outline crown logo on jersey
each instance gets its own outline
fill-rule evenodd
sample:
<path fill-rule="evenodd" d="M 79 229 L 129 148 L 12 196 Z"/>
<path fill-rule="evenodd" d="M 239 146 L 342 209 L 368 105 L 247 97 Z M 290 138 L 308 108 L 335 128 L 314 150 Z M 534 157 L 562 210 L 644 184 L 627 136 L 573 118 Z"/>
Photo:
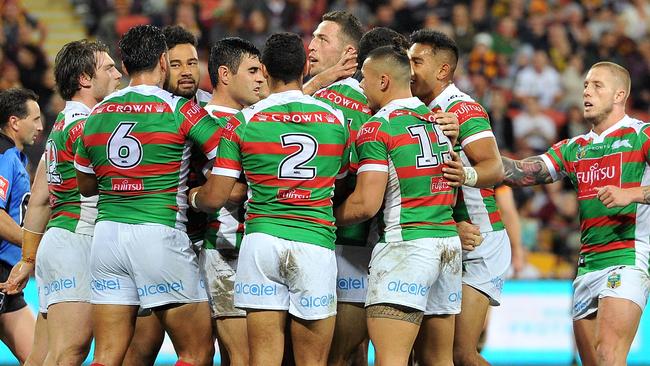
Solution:
<path fill-rule="evenodd" d="M 268 117 L 267 115 L 263 114 L 259 114 L 256 116 L 259 121 L 267 121 Z"/>
<path fill-rule="evenodd" d="M 155 111 L 158 113 L 163 113 L 165 109 L 165 107 L 163 103 L 159 103 L 155 105 Z"/>
<path fill-rule="evenodd" d="M 331 115 L 327 115 L 326 118 L 327 122 L 330 123 L 334 123 L 336 120 L 335 116 Z"/>
<path fill-rule="evenodd" d="M 105 105 L 102 105 L 100 106 L 95 109 L 95 113 L 103 113 L 104 109 L 105 109 Z"/>

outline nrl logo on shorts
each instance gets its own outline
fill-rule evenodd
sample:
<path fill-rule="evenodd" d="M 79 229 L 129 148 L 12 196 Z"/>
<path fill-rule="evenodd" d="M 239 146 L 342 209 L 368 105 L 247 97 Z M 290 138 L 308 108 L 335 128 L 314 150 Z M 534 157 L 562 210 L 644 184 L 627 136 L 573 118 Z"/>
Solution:
<path fill-rule="evenodd" d="M 615 289 L 621 285 L 621 275 L 618 273 L 613 273 L 608 277 L 607 282 L 607 287 L 611 289 Z"/>

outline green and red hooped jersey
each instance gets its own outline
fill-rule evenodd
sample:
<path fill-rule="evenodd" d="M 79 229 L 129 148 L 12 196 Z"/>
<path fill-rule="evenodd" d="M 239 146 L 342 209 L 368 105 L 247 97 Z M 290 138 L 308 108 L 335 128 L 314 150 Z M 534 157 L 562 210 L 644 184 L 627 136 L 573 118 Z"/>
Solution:
<path fill-rule="evenodd" d="M 128 87 L 112 94 L 94 108 L 87 119 L 75 159 L 75 167 L 82 172 L 97 175 L 99 195 L 97 221 L 106 220 L 134 224 L 160 224 L 185 230 L 187 203 L 187 182 L 191 146 L 195 143 L 210 160 L 214 157 L 219 140 L 218 126 L 205 110 L 195 103 L 184 98 L 173 95 L 155 86 L 140 85 Z"/>
<path fill-rule="evenodd" d="M 464 166 L 471 167 L 472 165 L 462 149 L 465 145 L 483 138 L 494 138 L 488 115 L 484 108 L 465 93 L 459 90 L 454 84 L 450 84 L 443 91 L 429 106 L 434 112 L 440 110 L 447 112 L 452 112 L 457 116 L 460 126 L 458 141 L 454 149 L 460 156 Z M 457 201 L 454 210 L 454 218 L 457 222 L 468 221 L 478 226 L 482 233 L 505 229 L 494 196 L 494 188 L 478 188 L 466 186 L 462 186 L 459 192 Z"/>
<path fill-rule="evenodd" d="M 93 235 L 95 222 L 97 215 L 97 196 L 89 197 L 82 196 L 78 189 L 74 164 L 74 158 L 79 140 L 83 130 L 85 121 L 90 113 L 90 108 L 82 103 L 74 101 L 66 101 L 65 108 L 57 116 L 47 141 L 43 158 L 45 164 L 49 195 L 49 203 L 51 210 L 50 219 L 46 228 L 56 227 L 80 234 Z"/>
<path fill-rule="evenodd" d="M 289 240 L 307 243 L 334 249 L 335 231 L 332 202 L 335 180 L 344 178 L 347 174 L 349 157 L 348 132 L 341 112 L 297 90 L 272 94 L 267 98 L 243 110 L 230 119 L 223 130 L 213 174 L 238 178 L 243 170 L 249 186 L 249 197 L 246 215 L 246 234 L 260 232 Z"/>
<path fill-rule="evenodd" d="M 203 238 L 203 247 L 207 249 L 226 249 L 239 248 L 244 234 L 244 209 L 243 205 L 230 206 L 228 203 L 227 206 L 222 208 L 216 213 L 208 215 L 208 220 L 207 229 Z M 216 120 L 220 127 L 225 127 L 228 119 L 240 111 L 236 109 L 215 105 L 207 105 L 203 108 Z"/>
<path fill-rule="evenodd" d="M 358 135 L 356 147 L 359 158 L 358 175 L 368 171 L 387 172 L 388 181 L 381 213 L 383 224 L 382 242 L 396 242 L 428 238 L 457 236 L 457 229 L 452 216 L 455 191 L 442 176 L 442 169 L 452 147 L 450 140 L 446 137 L 435 123 L 435 116 L 418 98 L 395 99 L 385 106 L 361 127 Z"/>
<path fill-rule="evenodd" d="M 318 91 L 314 95 L 315 98 L 341 111 L 349 130 L 351 151 L 350 162 L 350 173 L 346 179 L 347 191 L 351 192 L 354 190 L 356 179 L 354 172 L 356 168 L 356 163 L 358 160 L 354 146 L 357 134 L 360 127 L 373 115 L 370 109 L 367 105 L 367 100 L 357 80 L 353 78 L 346 78 Z M 343 227 L 337 227 L 336 234 L 336 245 L 342 245 L 364 246 L 375 243 L 369 243 L 371 220 L 366 222 Z"/>
<path fill-rule="evenodd" d="M 608 208 L 597 198 L 599 188 L 610 185 L 622 188 L 631 188 L 650 185 L 650 175 L 648 149 L 650 149 L 650 125 L 641 121 L 626 116 L 599 135 L 592 131 L 586 134 L 558 142 L 541 156 L 554 181 L 568 176 L 577 193 L 580 212 L 581 236 L 580 262 L 578 269 L 578 275 L 603 269 L 611 266 L 628 265 L 635 265 L 646 270 L 649 268 L 650 241 L 650 205 L 633 203 L 624 207 Z"/>

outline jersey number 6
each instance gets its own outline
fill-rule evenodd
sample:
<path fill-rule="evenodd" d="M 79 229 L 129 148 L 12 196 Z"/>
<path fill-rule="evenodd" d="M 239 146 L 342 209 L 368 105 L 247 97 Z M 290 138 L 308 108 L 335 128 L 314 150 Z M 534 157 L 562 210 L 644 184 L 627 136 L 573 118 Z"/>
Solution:
<path fill-rule="evenodd" d="M 142 159 L 143 152 L 142 145 L 139 140 L 130 134 L 137 122 L 121 122 L 113 132 L 108 140 L 107 147 L 107 158 L 113 166 L 124 169 L 132 168 L 138 165 Z"/>

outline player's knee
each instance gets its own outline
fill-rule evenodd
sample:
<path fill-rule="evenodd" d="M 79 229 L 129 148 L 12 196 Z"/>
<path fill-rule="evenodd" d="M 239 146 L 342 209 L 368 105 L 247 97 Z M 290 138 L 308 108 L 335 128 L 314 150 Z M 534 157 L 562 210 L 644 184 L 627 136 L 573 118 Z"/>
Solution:
<path fill-rule="evenodd" d="M 596 351 L 597 361 L 599 366 L 608 366 L 625 365 L 626 354 L 620 354 L 621 350 L 617 346 L 616 342 L 604 342 L 601 340 L 597 342 L 596 347 Z"/>
<path fill-rule="evenodd" d="M 68 347 L 53 350 L 54 352 L 54 358 L 57 365 L 67 366 L 68 365 L 78 365 L 82 363 L 86 357 L 89 350 L 89 346 L 81 345 L 69 345 Z"/>
<path fill-rule="evenodd" d="M 423 311 L 400 305 L 385 304 L 370 305 L 366 310 L 366 316 L 369 318 L 385 318 L 404 321 L 418 325 L 422 323 L 424 314 Z"/>
<path fill-rule="evenodd" d="M 475 350 L 471 350 L 465 349 L 458 347 L 454 347 L 453 354 L 453 361 L 454 365 L 459 366 L 470 366 L 481 365 L 478 361 L 478 352 Z"/>

